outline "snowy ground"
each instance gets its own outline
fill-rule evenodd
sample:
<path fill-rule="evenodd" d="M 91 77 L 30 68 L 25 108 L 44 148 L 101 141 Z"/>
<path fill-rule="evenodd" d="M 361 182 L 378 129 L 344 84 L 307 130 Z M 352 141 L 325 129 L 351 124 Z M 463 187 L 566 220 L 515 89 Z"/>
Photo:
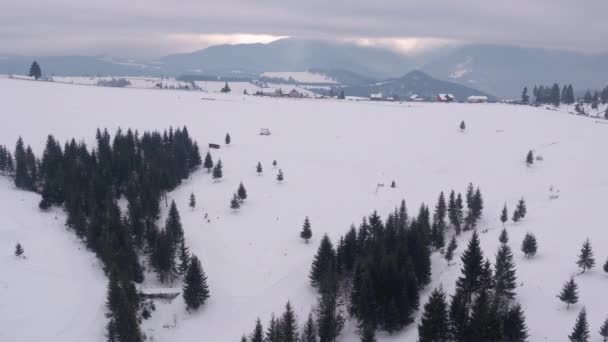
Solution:
<path fill-rule="evenodd" d="M 608 125 L 586 118 L 540 108 L 495 104 L 408 104 L 323 100 L 278 99 L 211 93 L 106 88 L 0 79 L 2 100 L 0 144 L 13 146 L 19 134 L 39 154 L 49 133 L 63 141 L 74 136 L 92 144 L 96 127 L 107 127 L 112 133 L 118 126 L 146 130 L 185 125 L 202 147 L 210 142 L 221 143 L 229 131 L 233 144 L 212 152 L 214 159 L 221 158 L 224 165 L 224 180 L 214 184 L 206 170 L 200 170 L 169 196 L 179 205 L 188 245 L 201 259 L 209 279 L 211 299 L 200 312 L 186 315 L 181 297 L 171 304 L 159 304 L 152 318 L 144 323 L 144 331 L 156 341 L 234 341 L 251 330 L 258 315 L 266 324 L 272 311 L 279 313 L 289 299 L 302 322 L 315 302 L 315 293 L 308 285 L 308 270 L 322 233 L 327 232 L 334 241 L 375 208 L 384 216 L 404 197 L 413 213 L 422 201 L 433 206 L 440 191 L 464 191 L 469 181 L 481 187 L 486 205 L 480 228 L 484 252 L 493 261 L 498 246 L 499 214 L 505 201 L 511 211 L 520 197 L 525 196 L 529 214 L 523 223 L 507 225 L 516 260 L 518 281 L 517 298 L 524 306 L 532 341 L 563 341 L 570 332 L 579 310 L 586 305 L 594 342 L 600 323 L 608 314 L 608 276 L 600 268 L 608 256 L 608 232 L 605 227 L 605 195 L 608 191 L 608 162 L 604 156 L 608 140 Z M 8 181 L 0 181 L 0 217 L 8 218 L 0 228 L 0 339 L 11 341 L 38 340 L 33 334 L 51 331 L 48 336 L 64 335 L 53 340 L 102 340 L 104 289 L 106 283 L 94 260 L 64 229 L 62 213 L 42 214 L 37 211 L 35 195 L 16 191 Z M 569 310 L 555 297 L 565 281 L 578 272 L 574 261 L 585 237 L 592 240 L 598 267 L 576 278 L 580 288 L 580 302 Z M 438 254 L 433 256 L 433 282 L 423 293 L 422 304 L 432 289 L 441 284 L 450 294 L 461 269 L 458 264 L 448 267 Z M 524 233 L 536 233 L 540 253 L 527 261 L 519 250 Z M 250 195 L 242 209 L 236 214 L 229 209 L 229 200 L 242 180 Z M 379 335 L 379 341 L 416 341 L 416 323 L 394 336 Z M 310 216 L 314 237 L 308 246 L 297 237 L 305 215 Z M 73 295 L 51 306 L 20 285 L 31 280 L 37 285 L 35 294 L 57 302 L 56 292 Z M 29 260 L 15 260 L 11 253 L 17 239 L 24 244 Z M 545 159 L 529 169 L 523 161 L 530 148 Z M 272 160 L 285 172 L 285 183 L 276 183 Z M 354 341 L 352 321 L 339 340 Z M 198 205 L 194 211 L 187 207 L 189 193 L 196 194 Z M 560 191 L 560 199 L 549 200 L 551 186 Z M 458 254 L 465 248 L 468 233 L 460 237 Z M 261 160 L 265 173 L 258 177 L 254 166 Z M 272 130 L 272 136 L 257 135 L 262 127 Z M 86 302 L 79 291 L 84 286 L 90 290 Z M 468 126 L 464 134 L 457 128 L 462 119 Z M 144 286 L 159 287 L 152 278 Z M 388 185 L 375 194 L 377 183 Z M 397 189 L 387 187 L 395 179 Z M 55 257 L 68 259 L 54 263 Z M 212 222 L 203 221 L 206 213 Z M 56 323 L 41 320 L 51 317 Z"/>

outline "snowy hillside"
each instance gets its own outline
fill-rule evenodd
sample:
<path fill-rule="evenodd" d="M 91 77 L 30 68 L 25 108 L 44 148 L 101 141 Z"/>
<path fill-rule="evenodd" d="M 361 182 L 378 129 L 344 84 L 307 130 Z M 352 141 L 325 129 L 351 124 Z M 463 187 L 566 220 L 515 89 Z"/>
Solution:
<path fill-rule="evenodd" d="M 278 99 L 244 96 L 233 88 L 233 94 L 110 88 L 8 79 L 0 79 L 2 99 L 0 144 L 13 147 L 20 134 L 39 156 L 50 133 L 61 141 L 74 137 L 93 145 L 96 128 L 152 130 L 186 125 L 204 154 L 208 142 L 222 144 L 222 148 L 210 152 L 224 164 L 224 178 L 215 184 L 205 169 L 199 170 L 168 196 L 176 201 L 191 251 L 201 259 L 212 295 L 201 311 L 188 315 L 180 296 L 170 304 L 159 303 L 151 318 L 143 323 L 144 333 L 155 341 L 235 341 L 252 330 L 257 316 L 266 324 L 272 312 L 281 313 L 286 300 L 291 300 L 301 326 L 314 304 L 317 292 L 309 286 L 308 271 L 323 232 L 334 241 L 376 208 L 383 218 L 404 198 L 413 214 L 422 202 L 433 206 L 441 190 L 463 192 L 470 181 L 482 188 L 485 208 L 479 228 L 484 255 L 494 261 L 501 225 L 498 218 L 505 202 L 511 212 L 522 195 L 528 204 L 528 217 L 518 224 L 506 223 L 516 263 L 518 283 L 516 299 L 524 306 L 531 341 L 563 341 L 570 332 L 581 307 L 587 307 L 593 341 L 599 341 L 597 331 L 608 313 L 608 275 L 600 269 L 608 256 L 608 236 L 604 214 L 608 177 L 605 147 L 608 143 L 608 126 L 593 119 L 540 108 L 494 104 L 405 104 L 355 101 Z M 37 209 L 37 195 L 16 190 L 11 182 L 0 176 L 0 333 L 0 341 L 87 341 L 103 341 L 105 289 L 107 281 L 92 254 L 63 227 L 64 216 L 58 209 L 46 214 Z M 461 234 L 454 264 L 448 267 L 438 252 L 432 256 L 432 283 L 422 292 L 421 307 L 434 287 L 442 286 L 450 295 L 460 271 L 460 256 L 471 233 Z M 579 276 L 575 260 L 585 238 L 591 239 L 596 258 L 596 268 Z M 565 281 L 575 275 L 580 289 L 580 301 L 568 310 L 556 297 Z M 416 341 L 418 320 L 393 336 L 380 332 L 378 341 Z M 540 250 L 534 258 L 525 259 L 519 248 L 525 232 L 535 233 Z M 236 214 L 228 204 L 240 181 L 246 186 L 249 197 Z M 312 243 L 304 244 L 298 236 L 305 216 L 310 218 L 313 234 Z M 348 321 L 339 341 L 355 341 L 354 321 Z M 545 159 L 528 168 L 523 161 L 529 149 Z M 28 259 L 20 261 L 13 256 L 14 244 L 22 242 Z M 198 204 L 194 210 L 187 207 L 190 194 L 195 193 Z M 162 287 L 155 279 L 145 279 L 144 288 Z M 279 168 L 285 173 L 285 181 L 279 184 L 275 178 Z M 558 199 L 550 199 L 550 186 L 560 191 Z M 224 134 L 231 134 L 232 144 L 223 146 Z M 269 128 L 271 136 L 259 136 L 260 128 Z M 468 129 L 462 134 L 457 127 L 463 119 Z M 256 174 L 255 165 L 261 161 L 264 174 Z M 393 179 L 398 186 L 393 189 L 388 186 Z M 378 183 L 387 184 L 376 192 Z"/>
<path fill-rule="evenodd" d="M 308 71 L 302 71 L 300 72 L 266 72 L 261 74 L 261 76 L 271 78 L 277 78 L 287 80 L 293 80 L 300 83 L 338 83 L 334 80 L 325 75 L 320 73 L 315 73 Z"/>

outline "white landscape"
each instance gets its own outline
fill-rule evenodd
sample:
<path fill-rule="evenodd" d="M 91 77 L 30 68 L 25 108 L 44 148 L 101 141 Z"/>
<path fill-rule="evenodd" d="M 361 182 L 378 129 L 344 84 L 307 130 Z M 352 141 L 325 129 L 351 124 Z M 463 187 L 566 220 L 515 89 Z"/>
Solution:
<path fill-rule="evenodd" d="M 322 236 L 327 233 L 334 244 L 349 228 L 376 209 L 383 219 L 405 198 L 411 216 L 416 214 L 421 202 L 433 207 L 441 191 L 447 195 L 453 189 L 464 194 L 469 181 L 482 189 L 485 209 L 477 228 L 484 253 L 493 263 L 502 226 L 498 218 L 505 202 L 511 214 L 519 198 L 525 198 L 529 213 L 522 222 L 506 224 L 516 265 L 516 299 L 524 310 L 531 341 L 565 341 L 582 307 L 586 308 L 593 341 L 601 341 L 598 331 L 608 314 L 608 274 L 601 269 L 608 256 L 608 231 L 605 218 L 608 170 L 605 148 L 608 144 L 608 125 L 599 119 L 570 115 L 565 107 L 558 110 L 501 104 L 462 104 L 408 103 L 272 98 L 206 92 L 148 89 L 123 89 L 0 78 L 0 144 L 12 148 L 20 135 L 39 157 L 50 133 L 62 143 L 74 137 L 94 147 L 96 129 L 160 130 L 185 126 L 205 155 L 208 143 L 222 144 L 220 150 L 210 150 L 214 160 L 221 159 L 225 169 L 223 179 L 216 183 L 202 167 L 167 196 L 177 204 L 190 251 L 200 258 L 208 280 L 211 297 L 199 311 L 187 313 L 180 295 L 170 304 L 158 302 L 151 318 L 142 322 L 142 329 L 149 341 L 237 341 L 252 330 L 258 316 L 265 327 L 272 312 L 280 316 L 287 301 L 291 301 L 301 327 L 316 303 L 317 291 L 309 285 L 308 272 Z M 105 341 L 105 289 L 108 282 L 95 255 L 64 226 L 65 214 L 57 206 L 46 212 L 38 209 L 39 195 L 17 189 L 10 178 L 0 176 L 0 340 L 6 342 L 45 341 Z M 378 331 L 378 341 L 416 341 L 421 310 L 432 290 L 441 286 L 450 296 L 461 271 L 460 255 L 471 235 L 470 230 L 457 237 L 459 246 L 450 267 L 439 252 L 433 252 L 431 284 L 422 290 L 415 322 L 393 335 Z M 582 274 L 575 262 L 585 238 L 589 238 L 595 251 L 596 267 Z M 579 284 L 580 301 L 568 309 L 556 296 L 570 276 Z M 519 249 L 527 232 L 535 234 L 539 246 L 537 255 L 527 259 Z M 228 204 L 241 181 L 247 188 L 248 198 L 236 213 Z M 172 288 L 181 291 L 181 279 L 171 285 L 160 284 L 150 272 L 140 289 Z M 348 319 L 338 341 L 357 341 L 355 319 Z M 313 237 L 308 245 L 298 236 L 306 215 L 311 219 Z M 543 159 L 528 167 L 524 160 L 529 149 Z M 26 259 L 13 256 L 15 243 L 24 245 Z M 197 207 L 188 208 L 190 193 L 196 194 Z M 286 174 L 282 184 L 275 179 L 279 168 Z M 259 136 L 260 128 L 269 128 L 271 136 Z M 233 138 L 230 146 L 223 145 L 226 132 Z M 168 210 L 162 201 L 161 227 Z M 260 161 L 264 172 L 258 175 L 254 166 Z M 458 125 L 464 120 L 467 129 L 462 133 Z M 397 188 L 388 187 L 394 179 Z M 559 191 L 558 199 L 549 197 Z"/>

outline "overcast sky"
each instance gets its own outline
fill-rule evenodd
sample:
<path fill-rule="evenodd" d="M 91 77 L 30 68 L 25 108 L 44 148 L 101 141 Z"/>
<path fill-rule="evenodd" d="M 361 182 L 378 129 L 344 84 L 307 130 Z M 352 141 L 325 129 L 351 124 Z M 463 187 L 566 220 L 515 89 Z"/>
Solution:
<path fill-rule="evenodd" d="M 0 0 L 0 53 L 38 55 L 78 54 L 89 55 L 105 53 L 109 55 L 152 58 L 172 53 L 192 51 L 212 45 L 224 43 L 267 42 L 283 37 L 318 38 L 354 41 L 362 44 L 388 47 L 407 53 L 421 49 L 451 43 L 492 43 L 573 49 L 583 51 L 608 51 L 608 0 L 506 0 L 502 1 L 460 0 L 353 0 L 343 1 L 299 0 L 22 0 Z"/>

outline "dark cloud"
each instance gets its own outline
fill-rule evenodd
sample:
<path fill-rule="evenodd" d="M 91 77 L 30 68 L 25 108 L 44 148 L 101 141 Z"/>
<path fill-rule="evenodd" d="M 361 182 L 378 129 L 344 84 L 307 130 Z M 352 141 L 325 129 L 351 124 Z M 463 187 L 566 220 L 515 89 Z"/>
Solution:
<path fill-rule="evenodd" d="M 217 34 L 254 34 L 332 39 L 351 39 L 364 38 L 386 42 L 392 39 L 413 37 L 460 42 L 510 44 L 594 51 L 606 49 L 604 40 L 608 33 L 608 0 L 588 0 L 584 2 L 568 0 L 513 0 L 509 1 L 437 0 L 432 1 L 380 0 L 321 1 L 261 0 L 127 0 L 0 0 L 0 42 L 0 53 L 53 54 L 76 53 L 82 54 L 107 53 L 117 55 L 156 56 L 174 52 L 192 50 L 219 42 Z M 209 34 L 216 34 L 215 39 L 204 39 Z"/>

